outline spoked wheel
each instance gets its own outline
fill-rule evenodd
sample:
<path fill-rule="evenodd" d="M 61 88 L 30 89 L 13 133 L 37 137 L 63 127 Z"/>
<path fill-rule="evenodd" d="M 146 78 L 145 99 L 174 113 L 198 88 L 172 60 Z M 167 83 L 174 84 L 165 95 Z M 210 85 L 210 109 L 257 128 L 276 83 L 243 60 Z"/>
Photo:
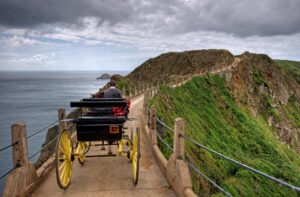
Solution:
<path fill-rule="evenodd" d="M 89 150 L 90 146 L 90 142 L 79 142 L 77 143 L 77 147 L 75 153 L 77 156 L 78 154 L 78 160 L 81 165 L 83 165 L 85 161 L 85 157 L 86 159 L 85 155 Z"/>
<path fill-rule="evenodd" d="M 137 128 L 134 138 L 133 142 L 132 157 L 131 157 L 133 169 L 133 181 L 135 185 L 138 183 L 139 167 L 140 151 L 140 130 L 141 129 Z"/>
<path fill-rule="evenodd" d="M 71 178 L 72 174 L 72 170 L 73 168 L 72 163 L 74 159 L 72 155 L 72 143 L 70 135 L 71 134 L 67 131 L 62 131 L 59 135 L 57 140 L 56 149 L 55 162 L 56 172 L 56 176 L 57 182 L 60 188 L 65 189 L 70 185 Z"/>

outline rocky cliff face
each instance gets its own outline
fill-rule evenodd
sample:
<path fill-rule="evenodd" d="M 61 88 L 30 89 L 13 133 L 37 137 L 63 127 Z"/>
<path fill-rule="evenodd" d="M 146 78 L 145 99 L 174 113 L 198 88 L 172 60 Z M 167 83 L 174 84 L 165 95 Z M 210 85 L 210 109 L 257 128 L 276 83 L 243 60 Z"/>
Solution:
<path fill-rule="evenodd" d="M 300 153 L 300 86 L 296 81 L 282 71 L 273 60 L 266 55 L 245 53 L 237 57 L 241 59 L 236 67 L 230 72 L 230 78 L 227 77 L 227 81 L 238 104 L 251 112 L 253 116 L 263 116 L 268 123 L 268 124 L 277 134 L 282 141 L 288 144 Z"/>

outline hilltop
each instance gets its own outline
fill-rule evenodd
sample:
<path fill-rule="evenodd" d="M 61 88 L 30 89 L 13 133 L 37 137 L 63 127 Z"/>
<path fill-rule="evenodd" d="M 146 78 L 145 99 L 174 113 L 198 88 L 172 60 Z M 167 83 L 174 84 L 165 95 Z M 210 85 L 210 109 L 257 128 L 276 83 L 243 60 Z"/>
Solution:
<path fill-rule="evenodd" d="M 202 69 L 211 68 L 221 65 L 225 66 L 232 64 L 234 60 L 234 56 L 230 52 L 226 50 L 218 50 L 213 49 L 209 50 L 200 50 L 180 52 L 174 52 L 166 53 L 154 58 L 151 58 L 139 66 L 125 78 L 129 80 L 129 81 L 133 81 L 138 83 L 142 83 L 146 82 L 151 83 L 163 82 L 164 81 L 169 82 L 172 78 L 181 77 L 185 75 L 192 74 L 200 73 Z"/>
<path fill-rule="evenodd" d="M 300 86 L 297 80 L 300 75 L 299 62 L 295 62 L 279 60 L 274 61 L 268 56 L 264 54 L 255 54 L 247 52 L 237 56 L 235 56 L 226 50 L 210 49 L 212 50 L 200 50 L 166 53 L 150 59 L 139 66 L 132 72 L 124 78 L 119 80 L 122 87 L 132 84 L 137 84 L 148 83 L 152 84 L 161 83 L 164 81 L 170 82 L 174 77 L 179 78 L 186 75 L 197 75 L 204 70 L 210 71 L 217 67 L 230 68 L 218 74 L 225 78 L 226 85 L 230 90 L 236 104 L 240 107 L 248 111 L 254 117 L 263 116 L 268 125 L 277 135 L 281 141 L 293 147 L 296 151 L 300 153 L 300 110 L 299 106 L 300 102 Z M 283 66 L 288 64 L 290 67 Z"/>

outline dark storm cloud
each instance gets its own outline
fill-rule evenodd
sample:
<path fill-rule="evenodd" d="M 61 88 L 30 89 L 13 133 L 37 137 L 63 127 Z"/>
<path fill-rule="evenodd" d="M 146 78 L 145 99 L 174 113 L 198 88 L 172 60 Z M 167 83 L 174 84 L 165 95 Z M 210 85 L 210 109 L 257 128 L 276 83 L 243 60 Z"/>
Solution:
<path fill-rule="evenodd" d="M 57 23 L 78 24 L 79 18 L 91 16 L 99 18 L 102 22 L 106 21 L 111 25 L 118 23 L 122 23 L 136 27 L 145 23 L 144 32 L 155 29 L 166 34 L 179 34 L 202 30 L 211 31 L 222 32 L 244 37 L 256 35 L 261 36 L 286 35 L 294 34 L 300 32 L 300 0 L 213 0 L 145 0 L 141 1 L 135 0 L 48 0 L 0 0 L 0 24 L 10 27 L 32 27 L 42 24 Z"/>
<path fill-rule="evenodd" d="M 199 1 L 191 8 L 187 9 L 187 14 L 183 20 L 186 21 L 185 25 L 187 29 L 197 29 L 201 28 L 203 29 L 231 33 L 240 36 L 247 36 L 256 35 L 261 36 L 284 35 L 298 33 L 300 30 L 300 0 L 243 0 L 239 1 L 233 0 L 219 0 L 215 1 L 205 0 L 203 1 Z"/>
<path fill-rule="evenodd" d="M 38 25 L 52 23 L 76 23 L 80 17 L 94 16 L 100 18 L 102 21 L 106 21 L 110 23 L 114 23 L 126 19 L 129 15 L 128 11 L 131 9 L 128 4 L 124 1 L 109 0 L 105 1 L 89 0 L 0 0 L 0 24 L 10 27 L 32 27 Z"/>

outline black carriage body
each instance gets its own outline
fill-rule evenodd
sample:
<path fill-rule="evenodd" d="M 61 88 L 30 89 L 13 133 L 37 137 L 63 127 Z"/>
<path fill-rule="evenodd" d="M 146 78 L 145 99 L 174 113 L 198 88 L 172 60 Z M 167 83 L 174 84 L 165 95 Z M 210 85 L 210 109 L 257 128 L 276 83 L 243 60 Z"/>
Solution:
<path fill-rule="evenodd" d="M 81 101 L 71 102 L 70 105 L 72 107 L 89 108 L 90 110 L 84 115 L 75 121 L 77 132 L 77 137 L 78 141 L 117 141 L 122 139 L 123 126 L 126 121 L 126 116 L 115 116 L 113 111 L 113 107 L 127 107 L 127 103 L 125 99 L 82 99 Z"/>
<path fill-rule="evenodd" d="M 124 116 L 118 117 L 114 117 L 109 116 L 105 117 L 84 117 L 80 118 L 76 121 L 77 137 L 78 141 L 117 141 L 122 139 L 123 125 L 124 124 L 126 120 Z"/>

